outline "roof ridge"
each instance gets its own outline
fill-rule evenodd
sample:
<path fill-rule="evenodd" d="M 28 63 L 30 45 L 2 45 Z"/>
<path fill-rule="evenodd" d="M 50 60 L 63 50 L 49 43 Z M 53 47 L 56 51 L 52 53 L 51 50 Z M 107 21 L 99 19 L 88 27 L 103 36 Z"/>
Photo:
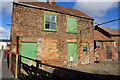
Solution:
<path fill-rule="evenodd" d="M 97 28 L 100 28 L 111 35 L 120 35 L 120 29 L 107 28 L 99 27 Z"/>
<path fill-rule="evenodd" d="M 99 27 L 105 29 L 109 29 L 120 30 L 120 29 L 109 28 Z"/>

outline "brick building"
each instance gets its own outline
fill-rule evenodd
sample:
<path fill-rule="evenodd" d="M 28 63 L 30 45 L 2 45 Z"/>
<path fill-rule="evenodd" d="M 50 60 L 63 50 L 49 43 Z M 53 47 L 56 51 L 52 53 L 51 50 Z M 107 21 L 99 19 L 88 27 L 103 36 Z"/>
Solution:
<path fill-rule="evenodd" d="M 28 57 L 42 61 L 43 63 L 47 63 L 53 65 L 59 66 L 66 67 L 72 64 L 73 65 L 84 64 L 88 64 L 93 62 L 94 47 L 93 28 L 93 23 L 94 19 L 83 13 L 77 10 L 60 6 L 54 4 L 56 3 L 48 2 L 47 3 L 41 2 L 14 2 L 13 4 L 11 32 L 11 48 L 10 52 L 13 53 L 17 53 L 22 55 Z M 17 46 L 17 41 L 16 37 L 18 36 L 19 38 L 19 45 L 21 46 Z M 33 63 L 24 59 L 22 60 L 25 61 L 30 64 L 34 64 Z M 17 50 L 18 47 L 18 52 Z"/>
<path fill-rule="evenodd" d="M 120 45 L 120 38 L 119 40 L 120 36 L 119 30 L 120 32 L 120 30 L 116 29 L 104 28 L 96 26 L 94 30 L 94 46 L 95 52 L 94 57 L 97 57 L 98 60 L 101 61 L 109 60 L 118 59 L 118 55 L 120 51 L 118 50 Z"/>
<path fill-rule="evenodd" d="M 6 39 L 0 39 L 0 49 L 6 49 L 7 45 L 10 45 L 10 40 Z"/>

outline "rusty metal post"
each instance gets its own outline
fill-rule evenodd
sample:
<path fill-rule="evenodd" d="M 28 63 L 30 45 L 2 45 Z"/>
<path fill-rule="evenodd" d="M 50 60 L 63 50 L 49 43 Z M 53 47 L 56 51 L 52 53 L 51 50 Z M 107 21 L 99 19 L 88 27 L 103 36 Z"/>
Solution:
<path fill-rule="evenodd" d="M 22 56 L 18 55 L 18 59 L 17 62 L 18 60 L 17 65 L 17 69 L 18 67 L 17 72 L 17 77 L 19 77 L 21 68 L 21 57 Z M 17 47 L 16 50 L 17 54 L 20 54 L 19 49 L 19 38 L 21 37 L 17 36 L 16 39 L 17 44 L 16 47 Z"/>
<path fill-rule="evenodd" d="M 42 67 L 41 61 L 38 63 L 40 63 L 40 67 Z"/>
<path fill-rule="evenodd" d="M 41 68 L 42 66 L 41 61 L 37 61 L 36 59 L 36 67 L 39 68 L 39 64 Z"/>
<path fill-rule="evenodd" d="M 39 64 L 40 62 L 36 60 L 36 67 L 39 68 Z"/>
<path fill-rule="evenodd" d="M 18 75 L 17 73 L 18 77 L 19 77 L 21 69 L 21 55 L 18 55 L 18 73 L 17 71 Z"/>

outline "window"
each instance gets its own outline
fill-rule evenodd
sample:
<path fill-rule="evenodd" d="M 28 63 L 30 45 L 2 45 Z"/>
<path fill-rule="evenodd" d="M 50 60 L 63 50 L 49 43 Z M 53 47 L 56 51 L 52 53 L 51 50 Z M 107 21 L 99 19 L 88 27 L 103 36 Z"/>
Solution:
<path fill-rule="evenodd" d="M 100 47 L 101 46 L 101 42 L 96 42 L 96 47 Z"/>
<path fill-rule="evenodd" d="M 83 46 L 83 53 L 86 53 L 87 51 L 87 46 Z"/>
<path fill-rule="evenodd" d="M 76 24 L 77 26 L 76 18 L 70 17 L 68 17 L 67 20 L 67 32 L 76 33 L 77 33 L 77 27 Z"/>
<path fill-rule="evenodd" d="M 44 18 L 44 30 L 56 30 L 56 15 L 51 13 L 45 13 L 44 16 L 45 20 Z"/>

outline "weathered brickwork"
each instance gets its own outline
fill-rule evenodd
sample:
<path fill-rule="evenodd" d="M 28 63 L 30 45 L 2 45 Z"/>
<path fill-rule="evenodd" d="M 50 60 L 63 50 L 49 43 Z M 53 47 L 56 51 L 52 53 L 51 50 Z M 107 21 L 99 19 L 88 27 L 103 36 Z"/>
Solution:
<path fill-rule="evenodd" d="M 115 40 L 116 44 L 115 52 L 119 55 L 116 57 L 120 59 L 120 48 L 119 50 L 120 47 L 117 46 L 120 46 L 120 36 L 112 36 L 111 39 Z"/>
<path fill-rule="evenodd" d="M 115 40 L 116 44 L 116 46 L 120 46 L 120 36 L 111 36 L 111 39 Z"/>
<path fill-rule="evenodd" d="M 95 46 L 95 55 L 94 53 L 95 61 L 97 56 L 99 61 L 110 60 L 118 59 L 119 54 L 118 47 L 120 44 L 120 39 L 119 41 L 120 37 L 119 30 L 117 29 L 104 28 L 96 26 L 94 30 L 94 34 Z M 98 45 L 97 43 L 98 41 Z"/>
<path fill-rule="evenodd" d="M 77 19 L 77 33 L 67 33 L 67 17 L 71 15 L 62 14 L 48 11 L 33 8 L 29 7 L 22 6 L 20 5 L 14 4 L 13 7 L 12 19 L 11 34 L 11 52 L 15 52 L 16 54 L 16 36 L 20 36 L 20 43 L 21 41 L 32 42 L 37 42 L 37 59 L 42 61 L 42 62 L 54 65 L 66 67 L 67 65 L 67 42 L 77 42 L 77 63 L 80 64 L 84 64 L 93 63 L 93 61 L 94 59 L 92 55 L 94 54 L 94 48 L 93 31 L 93 21 L 91 20 L 81 18 L 72 16 L 70 17 L 73 17 Z M 57 15 L 57 24 L 56 28 L 57 32 L 49 31 L 44 31 L 42 30 L 44 25 L 44 15 L 45 11 L 47 13 L 52 13 Z M 88 46 L 88 51 L 87 53 L 83 53 L 82 50 L 82 46 Z"/>
<path fill-rule="evenodd" d="M 109 45 L 111 46 L 111 60 L 116 59 L 118 59 L 118 53 L 116 49 L 118 48 L 116 47 L 114 47 L 114 42 L 100 42 L 101 44 L 99 48 L 98 46 L 95 50 L 94 58 L 96 62 L 96 56 L 98 61 L 103 61 L 107 60 L 107 50 L 106 46 Z"/>

